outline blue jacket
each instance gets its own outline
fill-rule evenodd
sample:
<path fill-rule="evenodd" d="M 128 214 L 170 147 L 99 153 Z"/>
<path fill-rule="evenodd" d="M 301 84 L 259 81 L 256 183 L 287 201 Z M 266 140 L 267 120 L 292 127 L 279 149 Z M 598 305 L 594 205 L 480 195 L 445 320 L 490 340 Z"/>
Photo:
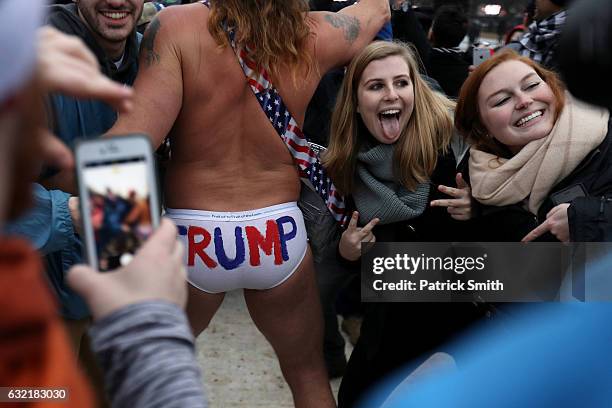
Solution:
<path fill-rule="evenodd" d="M 82 262 L 83 245 L 79 237 L 74 232 L 74 228 L 68 207 L 69 194 L 58 190 L 47 190 L 39 184 L 34 184 L 34 208 L 25 216 L 6 227 L 7 232 L 23 236 L 29 240 L 45 257 L 44 261 L 49 281 L 56 294 L 61 305 L 61 315 L 68 319 L 80 319 L 89 316 L 89 312 L 83 300 L 66 285 L 64 278 L 69 268 L 73 265 Z M 92 100 L 79 100 L 63 95 L 53 95 L 50 99 L 49 107 L 54 121 L 50 126 L 58 137 L 70 147 L 76 139 L 97 137 L 110 129 L 116 120 L 117 114 L 108 104 Z M 118 68 L 106 55 L 78 16 L 76 4 L 50 6 L 48 24 L 66 33 L 79 36 L 97 57 L 103 73 L 114 80 L 131 85 L 135 79 L 138 67 L 138 51 L 141 35 L 134 33 L 127 41 L 122 63 Z"/>

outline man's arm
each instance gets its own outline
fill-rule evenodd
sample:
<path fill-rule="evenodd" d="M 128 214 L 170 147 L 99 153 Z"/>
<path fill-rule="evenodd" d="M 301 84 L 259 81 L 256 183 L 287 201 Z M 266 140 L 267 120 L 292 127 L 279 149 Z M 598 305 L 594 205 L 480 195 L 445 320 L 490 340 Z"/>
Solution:
<path fill-rule="evenodd" d="M 194 339 L 183 311 L 175 304 L 157 301 L 150 301 L 130 305 L 96 322 L 90 331 L 92 346 L 98 357 L 104 371 L 106 388 L 114 407 L 206 407 L 206 402 L 202 386 L 201 374 L 195 354 Z"/>
<path fill-rule="evenodd" d="M 134 84 L 135 94 L 133 108 L 130 112 L 120 114 L 116 123 L 106 134 L 111 135 L 117 135 L 131 133 L 143 133 L 150 136 L 152 144 L 156 148 L 161 144 L 172 127 L 181 108 L 183 93 L 183 84 L 181 60 L 181 53 L 175 40 L 180 34 L 180 27 L 185 24 L 184 12 L 181 7 L 170 7 L 159 13 L 150 24 L 141 43 L 138 74 Z"/>
<path fill-rule="evenodd" d="M 7 225 L 4 230 L 6 233 L 18 235 L 25 238 L 40 252 L 45 255 L 71 246 L 75 239 L 74 227 L 72 213 L 75 208 L 71 208 L 71 195 L 58 190 L 47 190 L 39 184 L 33 185 L 34 206 L 27 214 L 16 221 Z"/>
<path fill-rule="evenodd" d="M 390 17 L 390 13 L 388 0 L 362 0 L 357 4 L 347 7 L 336 13 L 322 12 L 310 13 L 316 24 L 314 30 L 316 34 L 316 58 L 319 63 L 320 72 L 324 73 L 333 68 L 345 65 L 368 44 L 373 40 L 375 36 Z"/>

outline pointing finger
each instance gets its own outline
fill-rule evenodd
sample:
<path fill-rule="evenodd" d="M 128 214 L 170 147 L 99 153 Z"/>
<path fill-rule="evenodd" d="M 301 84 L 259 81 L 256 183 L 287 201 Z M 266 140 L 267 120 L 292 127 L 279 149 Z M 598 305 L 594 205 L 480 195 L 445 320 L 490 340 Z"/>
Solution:
<path fill-rule="evenodd" d="M 521 241 L 522 242 L 528 242 L 532 241 L 547 232 L 550 231 L 551 225 L 548 221 L 546 221 L 540 225 L 527 234 Z"/>

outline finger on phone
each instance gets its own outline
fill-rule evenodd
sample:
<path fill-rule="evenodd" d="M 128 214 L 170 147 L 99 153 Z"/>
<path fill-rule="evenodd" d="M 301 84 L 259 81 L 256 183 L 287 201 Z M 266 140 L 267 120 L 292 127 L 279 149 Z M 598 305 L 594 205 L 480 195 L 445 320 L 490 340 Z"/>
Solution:
<path fill-rule="evenodd" d="M 171 252 L 174 248 L 174 244 L 176 243 L 177 230 L 175 224 L 169 219 L 164 217 L 161 219 L 160 226 L 156 230 L 149 238 L 142 248 L 144 250 L 158 251 L 165 247 L 167 252 Z"/>

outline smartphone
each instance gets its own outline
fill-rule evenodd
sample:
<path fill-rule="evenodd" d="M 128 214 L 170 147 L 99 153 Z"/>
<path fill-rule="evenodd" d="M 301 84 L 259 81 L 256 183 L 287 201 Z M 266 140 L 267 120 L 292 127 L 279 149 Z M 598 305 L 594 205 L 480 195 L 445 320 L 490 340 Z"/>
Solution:
<path fill-rule="evenodd" d="M 90 265 L 100 271 L 109 271 L 128 264 L 138 249 L 159 224 L 160 212 L 153 149 L 147 136 L 134 134 L 125 136 L 77 142 L 75 150 L 76 167 L 87 259 Z"/>
<path fill-rule="evenodd" d="M 476 66 L 480 65 L 483 62 L 490 58 L 493 54 L 493 49 L 489 48 L 474 48 L 473 51 L 473 65 Z"/>

